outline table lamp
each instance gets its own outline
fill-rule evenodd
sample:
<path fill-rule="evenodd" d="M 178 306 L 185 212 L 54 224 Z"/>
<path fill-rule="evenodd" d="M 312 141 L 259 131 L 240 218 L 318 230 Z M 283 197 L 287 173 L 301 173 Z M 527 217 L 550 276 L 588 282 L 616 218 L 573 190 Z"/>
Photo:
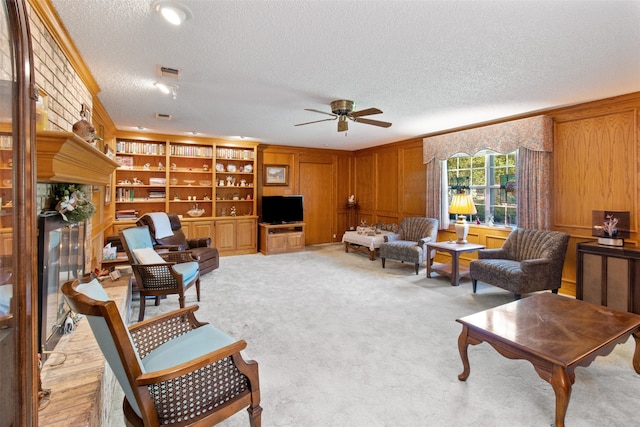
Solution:
<path fill-rule="evenodd" d="M 477 213 L 477 211 L 470 194 L 466 194 L 462 188 L 459 193 L 455 194 L 452 199 L 449 209 L 450 213 L 458 215 L 455 225 L 455 229 L 457 237 L 456 243 L 461 244 L 467 243 L 466 237 L 468 236 L 469 224 L 466 220 L 466 215 L 471 215 Z"/>

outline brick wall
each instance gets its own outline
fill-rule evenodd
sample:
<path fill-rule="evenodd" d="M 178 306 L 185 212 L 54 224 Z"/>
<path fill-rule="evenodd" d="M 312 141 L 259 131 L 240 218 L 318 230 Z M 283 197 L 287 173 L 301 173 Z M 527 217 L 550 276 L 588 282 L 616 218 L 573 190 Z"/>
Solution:
<path fill-rule="evenodd" d="M 57 130 L 70 132 L 74 123 L 80 120 L 80 112 L 82 103 L 92 108 L 92 96 L 73 67 L 55 41 L 31 6 L 27 3 L 32 40 L 32 47 L 34 59 L 35 79 L 36 85 L 47 95 L 48 125 L 47 130 Z"/>

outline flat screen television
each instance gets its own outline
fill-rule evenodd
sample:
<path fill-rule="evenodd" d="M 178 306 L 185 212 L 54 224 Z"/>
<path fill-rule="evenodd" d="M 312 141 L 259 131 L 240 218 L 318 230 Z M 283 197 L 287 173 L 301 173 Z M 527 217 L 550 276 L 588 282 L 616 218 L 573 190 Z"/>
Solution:
<path fill-rule="evenodd" d="M 262 222 L 270 224 L 279 224 L 299 222 L 303 221 L 303 195 L 293 195 L 289 196 L 262 196 Z"/>

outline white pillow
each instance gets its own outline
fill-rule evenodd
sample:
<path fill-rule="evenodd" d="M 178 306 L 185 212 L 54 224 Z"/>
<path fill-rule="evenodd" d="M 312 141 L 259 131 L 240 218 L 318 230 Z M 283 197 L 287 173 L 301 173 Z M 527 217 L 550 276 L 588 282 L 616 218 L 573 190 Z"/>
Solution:
<path fill-rule="evenodd" d="M 147 247 L 147 248 L 134 249 L 133 251 L 134 255 L 138 261 L 139 264 L 151 264 L 166 263 L 166 261 L 156 252 L 151 248 Z"/>

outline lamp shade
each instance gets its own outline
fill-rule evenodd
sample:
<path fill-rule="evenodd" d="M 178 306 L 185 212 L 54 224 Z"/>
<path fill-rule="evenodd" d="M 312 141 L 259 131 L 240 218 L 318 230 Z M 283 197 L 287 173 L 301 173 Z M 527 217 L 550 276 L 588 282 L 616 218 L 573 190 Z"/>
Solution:
<path fill-rule="evenodd" d="M 449 209 L 449 213 L 463 215 L 476 214 L 477 212 L 476 208 L 473 202 L 471 194 L 460 193 L 462 194 L 455 194 L 452 199 Z"/>

